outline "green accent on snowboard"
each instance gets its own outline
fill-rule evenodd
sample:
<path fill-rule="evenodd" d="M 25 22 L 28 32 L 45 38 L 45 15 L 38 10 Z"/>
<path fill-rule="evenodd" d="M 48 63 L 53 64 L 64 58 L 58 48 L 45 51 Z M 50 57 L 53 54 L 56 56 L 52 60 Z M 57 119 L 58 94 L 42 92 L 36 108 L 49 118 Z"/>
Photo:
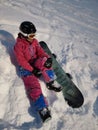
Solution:
<path fill-rule="evenodd" d="M 78 108 L 83 105 L 84 99 L 82 93 L 80 91 L 73 82 L 66 74 L 66 73 L 62 68 L 56 59 L 52 54 L 52 53 L 45 42 L 41 41 L 40 44 L 42 48 L 46 51 L 46 53 L 50 55 L 53 60 L 53 66 L 52 66 L 55 73 L 57 77 L 57 79 L 56 79 L 59 84 L 63 87 L 62 91 L 64 98 L 68 103 L 68 105 L 74 108 Z"/>

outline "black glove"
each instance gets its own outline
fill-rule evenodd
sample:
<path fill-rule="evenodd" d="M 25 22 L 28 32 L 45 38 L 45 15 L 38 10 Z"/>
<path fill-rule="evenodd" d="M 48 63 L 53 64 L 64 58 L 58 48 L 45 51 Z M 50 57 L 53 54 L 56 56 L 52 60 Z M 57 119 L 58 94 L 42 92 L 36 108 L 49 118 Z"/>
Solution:
<path fill-rule="evenodd" d="M 51 68 L 52 64 L 52 58 L 48 58 L 45 63 L 44 66 L 47 68 Z"/>
<path fill-rule="evenodd" d="M 40 77 L 42 74 L 40 70 L 36 68 L 33 68 L 35 69 L 31 72 L 37 77 Z"/>

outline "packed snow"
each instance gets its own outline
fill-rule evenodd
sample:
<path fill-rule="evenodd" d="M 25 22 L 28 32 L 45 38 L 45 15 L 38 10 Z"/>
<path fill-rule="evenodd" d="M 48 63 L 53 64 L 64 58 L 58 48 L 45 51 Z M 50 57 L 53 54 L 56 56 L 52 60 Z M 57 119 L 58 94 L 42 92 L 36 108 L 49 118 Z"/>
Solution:
<path fill-rule="evenodd" d="M 54 130 L 98 130 L 98 0 L 0 0 L 0 130 Z M 17 73 L 17 63 L 14 56 L 13 49 L 17 35 L 19 31 L 19 26 L 21 22 L 26 20 L 31 21 L 36 25 L 37 31 L 36 38 L 40 41 L 45 41 L 48 45 L 52 52 L 57 55 L 57 59 L 65 71 L 69 73 L 73 76 L 73 80 L 83 94 L 84 98 L 84 103 L 82 107 L 77 109 L 73 109 L 67 105 L 63 98 L 62 93 L 56 93 L 52 91 L 47 90 L 43 81 L 40 81 L 42 88 L 44 94 L 48 100 L 52 115 L 52 119 L 48 122 L 43 125 L 41 121 L 32 104 L 30 104 L 25 92 L 24 85 L 21 79 Z"/>

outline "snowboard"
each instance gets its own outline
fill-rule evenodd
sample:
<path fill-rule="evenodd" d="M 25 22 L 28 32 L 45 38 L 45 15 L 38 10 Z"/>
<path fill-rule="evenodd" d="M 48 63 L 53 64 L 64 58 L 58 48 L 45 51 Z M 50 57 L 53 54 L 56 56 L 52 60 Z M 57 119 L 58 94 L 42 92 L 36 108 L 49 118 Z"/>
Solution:
<path fill-rule="evenodd" d="M 82 106 L 84 101 L 84 99 L 83 95 L 76 85 L 74 83 L 72 80 L 66 73 L 62 68 L 61 66 L 56 59 L 47 45 L 44 41 L 40 41 L 39 43 L 40 45 L 49 56 L 50 54 L 51 59 L 52 57 L 53 63 L 52 67 L 55 73 L 57 78 L 56 79 L 57 82 L 63 87 L 62 92 L 63 95 L 65 100 L 70 107 L 74 108 L 78 108 Z"/>

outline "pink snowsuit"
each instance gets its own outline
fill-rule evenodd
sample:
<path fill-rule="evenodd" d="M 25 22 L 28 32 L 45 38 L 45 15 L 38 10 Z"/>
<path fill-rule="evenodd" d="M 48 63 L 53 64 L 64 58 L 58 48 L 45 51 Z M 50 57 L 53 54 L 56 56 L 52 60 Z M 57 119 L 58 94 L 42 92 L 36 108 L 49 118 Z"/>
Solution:
<path fill-rule="evenodd" d="M 44 67 L 44 63 L 46 62 L 47 58 L 49 58 L 49 55 L 45 53 L 43 49 L 40 46 L 38 42 L 35 38 L 31 41 L 33 42 L 29 42 L 23 37 L 18 37 L 16 41 L 16 43 L 14 47 L 14 50 L 16 57 L 17 60 L 19 65 L 20 66 L 24 69 L 29 71 L 32 72 L 34 68 L 30 65 L 30 62 L 34 62 L 36 60 L 35 64 L 33 65 L 36 67 L 41 70 L 42 74 L 44 78 L 45 82 L 49 82 L 50 80 L 49 76 L 47 75 L 46 70 L 51 70 L 51 68 L 47 69 L 48 68 Z M 28 97 L 34 101 L 39 97 L 42 93 L 41 87 L 39 83 L 39 79 L 35 76 L 32 73 L 31 75 L 25 76 L 22 77 L 25 87 Z"/>

